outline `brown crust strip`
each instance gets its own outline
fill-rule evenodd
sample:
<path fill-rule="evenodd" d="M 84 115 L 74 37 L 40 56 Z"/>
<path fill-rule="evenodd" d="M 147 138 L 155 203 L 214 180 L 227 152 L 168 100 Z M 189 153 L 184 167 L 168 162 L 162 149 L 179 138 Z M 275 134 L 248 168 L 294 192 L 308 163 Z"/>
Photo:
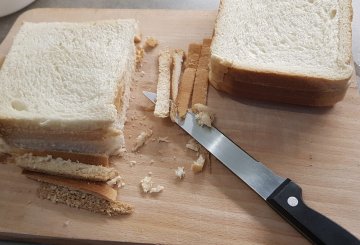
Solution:
<path fill-rule="evenodd" d="M 179 117 L 183 117 L 186 115 L 192 92 L 196 72 L 196 68 L 186 68 L 182 76 L 178 95 L 177 100 L 177 105 L 178 113 Z"/>
<path fill-rule="evenodd" d="M 211 39 L 204 39 L 201 51 L 201 55 L 199 61 L 198 67 L 196 71 L 196 75 L 194 83 L 193 93 L 192 100 L 192 106 L 193 106 L 198 103 L 206 105 L 207 101 L 208 87 L 209 81 L 209 71 L 210 51 Z"/>
<path fill-rule="evenodd" d="M 201 44 L 197 44 L 193 43 L 189 45 L 188 51 L 188 55 L 187 59 L 186 64 L 185 63 L 186 68 L 195 68 L 195 70 L 198 66 L 199 59 L 201 52 L 202 45 Z"/>
<path fill-rule="evenodd" d="M 13 153 L 17 154 L 21 154 L 32 153 L 33 156 L 46 156 L 50 155 L 54 158 L 58 158 L 59 157 L 65 160 L 70 160 L 74 162 L 78 161 L 78 162 L 86 164 L 93 165 L 108 167 L 109 165 L 109 157 L 106 155 L 93 155 L 78 153 L 69 152 L 53 151 L 40 151 L 24 149 L 20 149 Z"/>
<path fill-rule="evenodd" d="M 23 174 L 30 179 L 38 181 L 66 187 L 73 189 L 83 191 L 92 194 L 110 201 L 116 201 L 117 195 L 117 191 L 105 183 L 92 182 L 79 180 L 75 180 L 61 177 L 57 176 L 53 176 L 41 173 L 34 172 L 26 170 L 23 170 Z"/>
<path fill-rule="evenodd" d="M 201 45 L 193 43 L 189 45 L 188 51 L 188 55 L 185 66 L 186 67 L 182 76 L 179 88 L 179 90 L 176 102 L 179 117 L 183 117 L 186 115 L 191 97 L 193 89 L 194 81 L 195 79 L 196 69 L 198 65 L 201 51 Z"/>

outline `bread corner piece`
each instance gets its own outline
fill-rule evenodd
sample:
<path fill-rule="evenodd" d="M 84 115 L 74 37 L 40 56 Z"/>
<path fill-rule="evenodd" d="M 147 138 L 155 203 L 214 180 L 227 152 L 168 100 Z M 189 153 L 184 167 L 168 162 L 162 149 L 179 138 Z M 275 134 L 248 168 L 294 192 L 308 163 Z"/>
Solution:
<path fill-rule="evenodd" d="M 347 89 L 353 70 L 351 62 L 351 27 L 352 15 L 351 0 L 333 1 L 325 0 L 320 4 L 316 1 L 303 1 L 297 0 L 293 2 L 265 0 L 254 4 L 250 1 L 222 0 L 217 18 L 213 40 L 211 46 L 211 55 L 209 79 L 211 84 L 216 88 L 236 96 L 314 106 L 330 106 L 343 99 Z"/>
<path fill-rule="evenodd" d="M 123 131 L 130 94 L 130 86 L 135 65 L 135 53 L 134 38 L 137 32 L 137 24 L 135 20 L 129 19 L 76 23 L 64 23 L 60 22 L 42 23 L 24 23 L 21 27 L 5 60 L 0 71 L 0 133 L 7 144 L 14 147 L 44 150 L 65 151 L 88 153 L 104 153 L 110 155 L 117 155 L 124 146 L 124 140 Z"/>
<path fill-rule="evenodd" d="M 38 194 L 40 198 L 49 200 L 55 203 L 60 203 L 68 205 L 68 206 L 88 210 L 95 213 L 99 213 L 111 216 L 123 215 L 124 214 L 129 214 L 133 212 L 133 207 L 130 205 L 116 200 L 117 196 L 117 192 L 107 184 L 103 183 L 96 183 L 62 178 L 24 170 L 23 174 L 31 179 L 41 182 L 41 184 L 38 190 Z"/>

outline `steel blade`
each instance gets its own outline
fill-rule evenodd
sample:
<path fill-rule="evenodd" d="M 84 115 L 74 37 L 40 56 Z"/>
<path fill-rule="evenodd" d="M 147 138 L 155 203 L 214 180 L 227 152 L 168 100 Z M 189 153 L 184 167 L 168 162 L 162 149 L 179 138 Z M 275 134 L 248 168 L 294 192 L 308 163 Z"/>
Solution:
<path fill-rule="evenodd" d="M 221 162 L 248 185 L 264 199 L 266 200 L 286 179 L 275 174 L 260 162 L 256 160 L 238 146 L 218 130 L 215 127 L 209 128 L 205 126 L 200 126 L 196 121 L 195 114 L 188 112 L 183 120 L 178 118 L 174 121 L 181 127 L 204 147 Z M 151 92 L 144 92 L 143 92 L 145 96 L 155 103 L 156 99 L 156 94 Z"/>

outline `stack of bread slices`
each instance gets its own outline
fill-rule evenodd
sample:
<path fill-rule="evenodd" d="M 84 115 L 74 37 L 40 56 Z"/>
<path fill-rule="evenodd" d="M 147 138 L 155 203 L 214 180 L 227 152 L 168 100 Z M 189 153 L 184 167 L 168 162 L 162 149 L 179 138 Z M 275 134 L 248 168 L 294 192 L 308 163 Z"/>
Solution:
<path fill-rule="evenodd" d="M 16 163 L 28 177 L 42 183 L 38 193 L 40 197 L 71 206 L 111 215 L 130 213 L 133 207 L 117 200 L 117 191 L 107 184 L 106 181 L 119 179 L 119 173 L 113 168 L 109 167 L 109 156 L 121 154 L 124 150 L 124 137 L 123 133 L 129 99 L 130 87 L 135 64 L 135 51 L 134 40 L 137 30 L 136 20 L 108 20 L 84 23 L 24 23 L 17 35 L 0 71 L 0 134 L 2 151 L 11 155 L 12 162 Z"/>

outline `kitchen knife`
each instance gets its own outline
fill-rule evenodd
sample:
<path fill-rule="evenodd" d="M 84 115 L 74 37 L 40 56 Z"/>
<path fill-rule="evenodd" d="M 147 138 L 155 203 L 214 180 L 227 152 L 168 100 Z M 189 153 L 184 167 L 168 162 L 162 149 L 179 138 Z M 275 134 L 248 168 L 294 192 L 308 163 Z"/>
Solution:
<path fill-rule="evenodd" d="M 326 217 L 307 206 L 302 199 L 302 191 L 300 187 L 289 179 L 277 175 L 260 162 L 256 160 L 238 146 L 218 130 L 214 127 L 199 126 L 193 113 L 188 112 L 184 119 L 175 118 L 175 122 L 188 133 L 237 176 L 241 179 L 258 194 L 276 211 L 306 237 L 312 242 L 316 244 L 342 244 L 360 244 L 360 241 L 353 235 L 337 224 Z M 156 100 L 156 94 L 151 92 L 143 91 L 144 95 L 154 103 Z"/>

